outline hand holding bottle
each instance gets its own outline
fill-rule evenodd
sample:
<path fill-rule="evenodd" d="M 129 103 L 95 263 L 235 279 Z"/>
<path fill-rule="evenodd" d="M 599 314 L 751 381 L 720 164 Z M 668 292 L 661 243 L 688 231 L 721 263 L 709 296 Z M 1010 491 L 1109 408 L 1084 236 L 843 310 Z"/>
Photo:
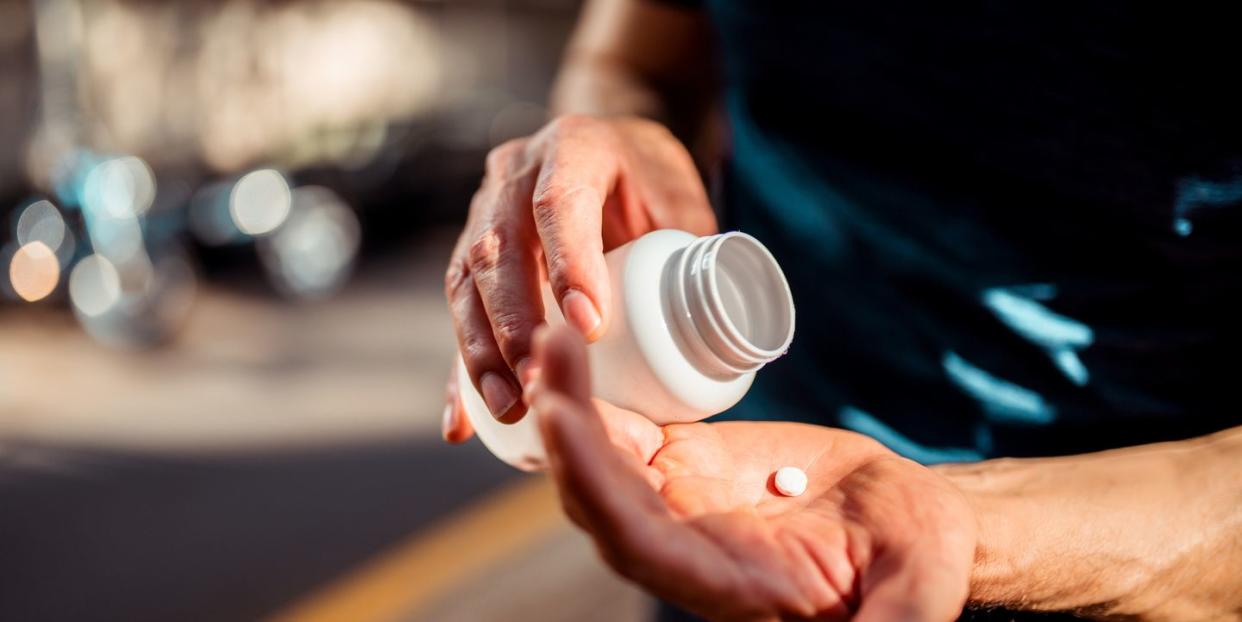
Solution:
<path fill-rule="evenodd" d="M 776 260 L 759 240 L 738 231 L 699 237 L 673 228 L 650 232 L 605 254 L 611 302 L 609 331 L 589 347 L 594 396 L 643 415 L 658 424 L 696 422 L 728 409 L 744 397 L 760 368 L 784 354 L 794 337 L 795 311 L 791 291 Z M 462 403 L 469 424 L 486 447 L 502 460 L 525 471 L 545 468 L 546 459 L 536 422 L 528 414 L 520 421 L 508 423 L 494 419 L 483 396 L 470 385 L 461 385 L 453 397 Z M 549 327 L 566 325 L 550 288 L 542 288 Z M 463 358 L 459 359 L 455 378 L 469 377 Z"/>
<path fill-rule="evenodd" d="M 642 119 L 566 116 L 553 121 L 532 137 L 511 141 L 494 149 L 488 156 L 485 177 L 473 199 L 467 224 L 453 251 L 444 286 L 468 378 L 451 378 L 443 430 L 447 440 L 460 442 L 471 435 L 453 383 L 473 382 L 495 418 L 514 422 L 526 413 L 520 393 L 532 370 L 531 333 L 545 316 L 540 290 L 546 279 L 567 322 L 592 341 L 608 330 L 610 295 L 604 252 L 657 228 L 676 228 L 703 235 L 716 231 L 716 223 L 699 176 L 687 151 L 662 125 Z"/>

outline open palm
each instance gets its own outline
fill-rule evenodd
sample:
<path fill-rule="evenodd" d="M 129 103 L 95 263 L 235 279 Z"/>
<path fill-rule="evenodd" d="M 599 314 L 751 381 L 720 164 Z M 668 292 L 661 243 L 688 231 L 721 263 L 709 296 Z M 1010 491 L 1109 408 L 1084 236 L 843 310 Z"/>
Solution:
<path fill-rule="evenodd" d="M 614 569 L 659 596 L 714 620 L 770 620 L 796 618 L 882 620 L 949 620 L 957 616 L 965 599 L 975 540 L 974 516 L 958 491 L 927 468 L 901 458 L 867 437 L 844 431 L 795 423 L 741 422 L 656 425 L 640 415 L 590 400 L 584 348 L 572 333 L 559 332 L 542 341 L 539 353 L 542 372 L 534 397 L 553 473 L 567 514 L 592 536 L 604 558 Z M 773 473 L 782 466 L 798 466 L 809 475 L 808 491 L 798 497 L 783 497 L 773 488 Z"/>

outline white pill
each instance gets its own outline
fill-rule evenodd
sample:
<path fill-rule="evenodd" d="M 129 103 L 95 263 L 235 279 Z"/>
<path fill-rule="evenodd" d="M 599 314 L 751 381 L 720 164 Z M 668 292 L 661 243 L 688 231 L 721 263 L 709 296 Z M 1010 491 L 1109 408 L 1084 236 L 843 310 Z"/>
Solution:
<path fill-rule="evenodd" d="M 799 468 L 788 466 L 778 469 L 775 474 L 774 482 L 776 489 L 782 494 L 786 496 L 798 496 L 804 493 L 807 487 L 808 481 L 806 473 Z"/>

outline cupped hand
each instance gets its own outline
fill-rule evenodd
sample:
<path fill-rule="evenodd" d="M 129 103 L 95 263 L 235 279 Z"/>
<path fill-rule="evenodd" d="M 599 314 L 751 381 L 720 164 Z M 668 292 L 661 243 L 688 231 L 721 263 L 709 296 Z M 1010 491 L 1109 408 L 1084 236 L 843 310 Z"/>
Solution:
<path fill-rule="evenodd" d="M 531 137 L 508 142 L 494 149 L 487 158 L 485 177 L 471 204 L 468 222 L 453 251 L 445 278 L 445 288 L 459 346 L 471 383 L 478 388 L 492 414 L 503 422 L 519 420 L 527 410 L 520 396 L 531 374 L 531 334 L 544 317 L 541 289 L 546 280 L 568 323 L 592 341 L 602 335 L 609 323 L 610 293 L 603 252 L 658 228 L 677 228 L 700 234 L 714 233 L 717 225 L 692 159 L 680 142 L 660 124 L 639 118 L 568 116 L 558 118 Z M 445 438 L 452 441 L 469 438 L 471 431 L 454 392 L 450 393 L 444 416 Z"/>
<path fill-rule="evenodd" d="M 873 621 L 910 620 L 946 621 L 959 615 L 965 600 L 975 544 L 976 521 L 964 498 L 953 486 L 929 469 L 897 456 L 867 437 L 839 430 L 793 423 L 739 422 L 656 425 L 640 415 L 591 400 L 584 345 L 570 332 L 560 329 L 538 344 L 541 375 L 531 392 L 562 504 L 573 521 L 589 533 L 606 562 L 615 570 L 660 597 L 713 620 L 850 619 Z M 797 466 L 807 473 L 810 485 L 800 497 L 783 497 L 773 489 L 773 473 L 782 466 Z"/>

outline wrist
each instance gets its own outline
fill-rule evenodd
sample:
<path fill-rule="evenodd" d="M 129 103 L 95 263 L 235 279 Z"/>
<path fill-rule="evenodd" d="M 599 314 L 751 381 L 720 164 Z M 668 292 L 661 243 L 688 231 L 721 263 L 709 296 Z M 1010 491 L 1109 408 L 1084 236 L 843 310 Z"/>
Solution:
<path fill-rule="evenodd" d="M 1242 522 L 1242 433 L 1232 432 L 1193 440 L 1061 458 L 990 461 L 971 465 L 945 465 L 936 469 L 963 492 L 978 517 L 979 532 L 969 600 L 972 606 L 995 606 L 1034 611 L 1071 611 L 1083 616 L 1129 615 L 1139 619 L 1207 617 L 1204 613 L 1233 611 L 1220 592 L 1236 593 L 1236 584 L 1216 578 L 1222 567 L 1240 573 L 1238 527 Z"/>
<path fill-rule="evenodd" d="M 1031 537 L 1039 531 L 1038 520 L 1031 521 L 1049 501 L 1041 485 L 1038 461 L 1003 459 L 968 465 L 944 465 L 935 468 L 963 493 L 975 514 L 978 525 L 978 534 L 967 605 L 977 607 L 1003 607 L 1022 610 L 1054 610 L 1066 607 L 1031 589 L 1042 572 L 1040 558 L 1044 539 Z"/>

